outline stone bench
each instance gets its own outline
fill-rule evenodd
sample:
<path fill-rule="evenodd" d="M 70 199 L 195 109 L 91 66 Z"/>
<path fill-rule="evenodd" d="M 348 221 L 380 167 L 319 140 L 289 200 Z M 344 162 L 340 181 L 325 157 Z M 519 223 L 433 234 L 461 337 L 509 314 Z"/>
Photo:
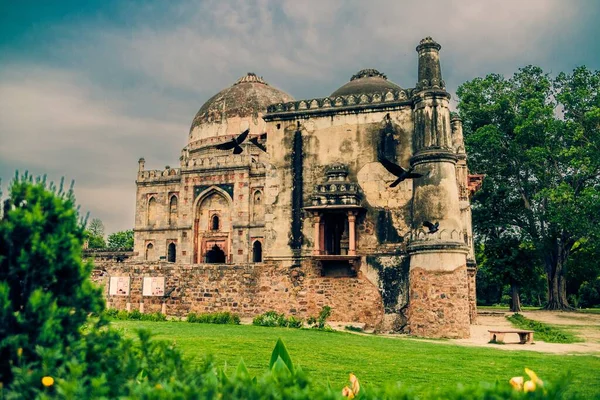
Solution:
<path fill-rule="evenodd" d="M 533 337 L 534 331 L 526 330 L 487 330 L 490 334 L 490 342 L 495 343 L 504 343 L 504 335 L 507 333 L 518 333 L 520 340 L 519 344 L 527 344 L 525 343 L 533 344 Z"/>

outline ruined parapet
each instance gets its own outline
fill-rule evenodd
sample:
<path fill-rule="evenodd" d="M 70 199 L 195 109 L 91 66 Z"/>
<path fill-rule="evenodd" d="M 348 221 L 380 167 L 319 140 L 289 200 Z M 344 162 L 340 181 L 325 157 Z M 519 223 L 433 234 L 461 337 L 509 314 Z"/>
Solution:
<path fill-rule="evenodd" d="M 450 96 L 444 89 L 439 58 L 440 45 L 428 37 L 422 40 L 417 49 L 419 56 L 419 81 L 413 97 L 415 108 L 414 153 L 410 161 L 412 167 L 424 176 L 413 180 L 413 200 L 412 233 L 408 248 L 410 256 L 410 278 L 408 322 L 410 333 L 418 336 L 463 338 L 469 336 L 469 304 L 466 253 L 469 253 L 462 234 L 464 225 L 461 215 L 456 167 L 459 158 L 454 148 L 450 119 L 449 102 Z M 439 230 L 431 233 L 423 229 L 423 222 L 439 223 Z"/>

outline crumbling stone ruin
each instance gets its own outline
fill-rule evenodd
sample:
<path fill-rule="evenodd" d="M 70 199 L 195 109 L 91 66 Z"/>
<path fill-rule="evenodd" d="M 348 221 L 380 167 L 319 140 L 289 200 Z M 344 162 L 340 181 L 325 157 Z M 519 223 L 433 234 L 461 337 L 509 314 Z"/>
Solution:
<path fill-rule="evenodd" d="M 296 101 L 251 72 L 207 101 L 195 115 L 178 167 L 146 171 L 144 158 L 138 161 L 134 251 L 116 261 L 97 257 L 97 280 L 106 283 L 108 306 L 179 315 L 193 312 L 232 311 L 248 317 L 270 310 L 305 317 L 317 314 L 324 304 L 333 307 L 332 321 L 362 322 L 377 329 L 402 331 L 425 337 L 469 337 L 469 325 L 476 319 L 475 286 L 476 267 L 473 250 L 469 193 L 470 185 L 460 118 L 451 115 L 439 58 L 440 45 L 428 37 L 418 44 L 418 81 L 414 88 L 401 88 L 376 69 L 363 69 L 328 97 Z M 381 165 L 382 158 L 423 175 L 389 187 L 396 178 Z M 236 138 L 246 130 L 250 130 L 239 154 L 214 147 Z M 439 223 L 435 233 L 423 226 L 424 222 Z"/>

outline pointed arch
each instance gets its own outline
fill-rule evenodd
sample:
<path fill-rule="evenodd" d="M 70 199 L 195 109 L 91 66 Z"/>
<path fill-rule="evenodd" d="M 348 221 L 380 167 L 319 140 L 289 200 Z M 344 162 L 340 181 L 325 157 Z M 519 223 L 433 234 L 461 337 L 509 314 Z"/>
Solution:
<path fill-rule="evenodd" d="M 148 201 L 147 206 L 147 225 L 152 226 L 157 224 L 159 222 L 157 221 L 158 215 L 158 203 L 155 196 L 151 196 Z"/>
<path fill-rule="evenodd" d="M 176 244 L 173 242 L 171 242 L 168 246 L 168 248 L 167 261 L 172 263 L 176 262 Z"/>
<path fill-rule="evenodd" d="M 154 261 L 155 257 L 154 256 L 154 246 L 152 242 L 146 244 L 145 253 L 145 259 L 148 261 Z"/>
<path fill-rule="evenodd" d="M 265 209 L 264 203 L 263 194 L 261 189 L 258 189 L 253 192 L 252 199 L 252 221 L 264 221 Z"/>
<path fill-rule="evenodd" d="M 169 203 L 169 224 L 172 225 L 177 223 L 177 217 L 178 199 L 176 195 L 172 195 L 170 198 Z"/>

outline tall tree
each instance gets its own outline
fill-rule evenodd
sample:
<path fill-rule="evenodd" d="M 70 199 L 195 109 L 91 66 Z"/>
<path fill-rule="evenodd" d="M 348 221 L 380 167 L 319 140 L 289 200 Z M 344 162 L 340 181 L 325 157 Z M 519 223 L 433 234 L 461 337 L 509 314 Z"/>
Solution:
<path fill-rule="evenodd" d="M 106 248 L 106 242 L 104 238 L 104 226 L 102 221 L 98 218 L 93 218 L 90 222 L 86 231 L 86 237 L 89 249 L 101 249 Z"/>
<path fill-rule="evenodd" d="M 538 67 L 529 66 L 521 69 L 509 80 L 497 74 L 475 79 L 460 86 L 457 92 L 459 99 L 458 107 L 464 123 L 465 139 L 469 151 L 471 170 L 486 174 L 485 188 L 489 191 L 489 196 L 476 196 L 474 208 L 474 227 L 477 233 L 489 232 L 492 227 L 532 243 L 545 268 L 548 284 L 548 309 L 569 309 L 566 292 L 566 267 L 573 248 L 577 242 L 593 235 L 600 220 L 600 73 L 581 67 L 568 74 L 561 73 L 554 81 Z M 478 225 L 475 214 L 490 207 L 495 209 L 494 219 Z"/>

